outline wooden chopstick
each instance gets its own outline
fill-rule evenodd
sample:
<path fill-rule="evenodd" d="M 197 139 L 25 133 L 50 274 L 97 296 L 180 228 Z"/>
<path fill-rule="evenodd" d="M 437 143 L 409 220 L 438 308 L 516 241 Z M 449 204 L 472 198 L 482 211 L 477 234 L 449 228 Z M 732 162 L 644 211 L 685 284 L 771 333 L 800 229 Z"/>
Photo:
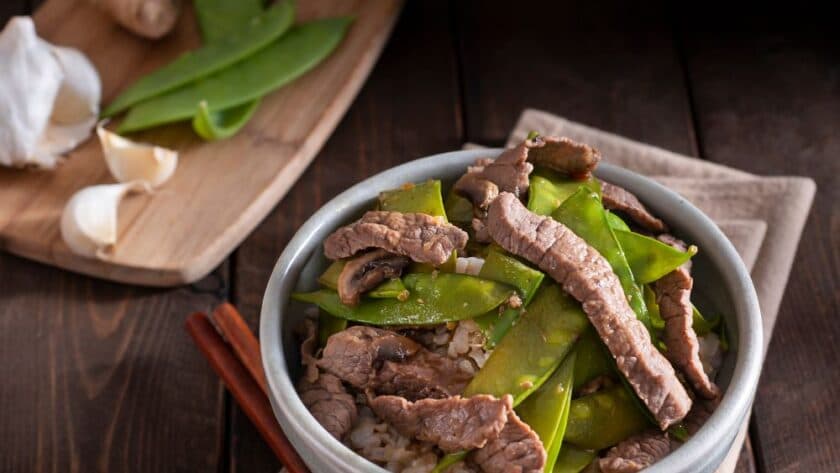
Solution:
<path fill-rule="evenodd" d="M 187 319 L 186 328 L 201 351 L 221 378 L 239 405 L 250 419 L 274 453 L 290 473 L 309 473 L 309 470 L 282 431 L 276 421 L 272 409 L 266 396 L 259 385 L 252 377 L 251 373 L 237 358 L 232 350 L 218 333 L 205 314 L 196 312 Z"/>
<path fill-rule="evenodd" d="M 268 396 L 267 382 L 262 363 L 259 343 L 240 314 L 234 306 L 228 303 L 221 303 L 213 312 L 211 317 L 222 336 L 232 347 L 238 358 L 249 372 L 254 380 L 258 383 L 264 394 Z"/>

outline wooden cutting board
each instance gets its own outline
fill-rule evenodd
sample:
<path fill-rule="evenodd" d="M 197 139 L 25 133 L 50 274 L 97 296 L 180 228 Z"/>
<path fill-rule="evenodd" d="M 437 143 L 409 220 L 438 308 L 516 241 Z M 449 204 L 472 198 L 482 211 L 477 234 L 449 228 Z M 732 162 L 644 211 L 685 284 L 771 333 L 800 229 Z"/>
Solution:
<path fill-rule="evenodd" d="M 60 237 L 59 222 L 63 207 L 73 193 L 88 185 L 115 182 L 106 169 L 97 139 L 90 139 L 54 171 L 0 169 L 0 247 L 12 253 L 77 272 L 122 282 L 156 286 L 170 286 L 193 282 L 210 272 L 248 235 L 285 194 L 321 148 L 357 94 L 384 45 L 401 7 L 401 0 L 324 0 L 298 2 L 297 21 L 340 15 L 353 15 L 356 19 L 341 45 L 328 59 L 297 80 L 266 97 L 247 126 L 231 139 L 210 143 L 199 140 L 187 124 L 168 126 L 136 135 L 138 139 L 179 150 L 179 165 L 172 179 L 153 195 L 130 195 L 120 205 L 118 245 L 105 260 L 89 259 L 72 254 Z M 175 31 L 161 41 L 146 41 L 124 31 L 85 0 L 49 0 L 34 16 L 39 35 L 56 44 L 77 47 L 89 56 L 101 75 L 105 104 L 140 76 L 164 64 L 200 43 L 195 16 L 188 5 Z"/>

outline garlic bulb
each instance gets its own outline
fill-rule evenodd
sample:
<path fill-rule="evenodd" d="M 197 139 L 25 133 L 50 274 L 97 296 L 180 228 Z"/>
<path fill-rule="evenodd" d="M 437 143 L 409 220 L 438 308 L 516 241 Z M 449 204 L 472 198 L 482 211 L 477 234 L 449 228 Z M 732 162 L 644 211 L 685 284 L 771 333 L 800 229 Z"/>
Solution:
<path fill-rule="evenodd" d="M 153 187 L 158 187 L 168 180 L 174 172 L 178 161 L 178 155 L 176 151 L 148 144 L 134 142 L 104 128 L 104 124 L 100 122 L 96 129 L 107 165 L 114 178 L 120 182 L 137 181 L 142 181 Z"/>
<path fill-rule="evenodd" d="M 89 136 L 98 114 L 101 91 L 101 84 L 96 70 L 83 54 L 71 48 L 55 47 L 37 37 L 31 17 L 13 17 L 0 34 L 0 165 L 20 167 L 31 165 L 47 168 L 53 168 L 62 155 L 75 147 Z"/>
<path fill-rule="evenodd" d="M 151 191 L 147 184 L 139 181 L 125 183 L 89 186 L 75 193 L 70 199 L 63 210 L 60 227 L 62 238 L 72 251 L 83 256 L 105 259 L 117 240 L 118 206 L 124 196 L 129 192 L 141 190 Z"/>

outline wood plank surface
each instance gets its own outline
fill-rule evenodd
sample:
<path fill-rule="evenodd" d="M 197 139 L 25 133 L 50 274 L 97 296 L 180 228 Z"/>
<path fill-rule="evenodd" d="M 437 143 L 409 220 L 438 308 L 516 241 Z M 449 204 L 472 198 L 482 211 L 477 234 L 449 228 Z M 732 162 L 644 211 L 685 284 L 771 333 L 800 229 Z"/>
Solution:
<path fill-rule="evenodd" d="M 817 194 L 784 297 L 758 391 L 753 422 L 759 465 L 767 472 L 835 472 L 840 461 L 840 412 L 835 405 L 840 393 L 840 370 L 836 367 L 840 351 L 836 342 L 840 337 L 840 291 L 840 158 L 840 135 L 836 134 L 840 117 L 840 44 L 828 19 L 812 11 L 804 21 L 802 11 L 785 9 L 786 20 L 771 15 L 775 21 L 755 20 L 748 14 L 739 15 L 711 32 L 701 17 L 686 25 L 684 39 L 688 70 L 703 152 L 709 159 L 760 174 L 792 174 L 810 176 L 817 182 Z"/>
<path fill-rule="evenodd" d="M 88 185 L 112 182 L 96 139 L 91 139 L 71 154 L 53 173 L 0 169 L 0 249 L 71 270 L 112 280 L 155 286 L 169 286 L 196 281 L 220 263 L 278 202 L 321 147 L 360 88 L 388 35 L 400 5 L 399 0 L 345 1 L 299 2 L 297 21 L 351 15 L 356 19 L 336 51 L 305 76 L 266 96 L 248 125 L 231 139 L 208 143 L 198 138 L 186 124 L 163 127 L 139 134 L 139 139 L 179 150 L 179 167 L 170 181 L 156 194 L 131 196 L 121 204 L 118 245 L 104 260 L 82 257 L 71 252 L 61 239 L 58 222 L 64 205 L 73 193 Z M 112 22 L 90 2 L 79 0 L 54 0 L 46 2 L 34 15 L 39 35 L 51 42 L 76 47 L 85 52 L 100 72 L 105 103 L 135 79 L 198 44 L 197 26 L 190 8 L 186 8 L 174 32 L 159 43 L 138 39 Z"/>
<path fill-rule="evenodd" d="M 243 243 L 235 255 L 234 283 L 237 305 L 255 330 L 264 289 L 277 258 L 298 227 L 317 209 L 337 194 L 362 179 L 397 164 L 430 154 L 458 149 L 463 141 L 459 119 L 457 71 L 447 2 L 437 0 L 425 2 L 408 2 L 393 36 L 364 88 L 318 157 L 272 213 Z M 230 455 L 231 471 L 274 471 L 278 466 L 250 423 L 237 407 L 232 411 Z"/>

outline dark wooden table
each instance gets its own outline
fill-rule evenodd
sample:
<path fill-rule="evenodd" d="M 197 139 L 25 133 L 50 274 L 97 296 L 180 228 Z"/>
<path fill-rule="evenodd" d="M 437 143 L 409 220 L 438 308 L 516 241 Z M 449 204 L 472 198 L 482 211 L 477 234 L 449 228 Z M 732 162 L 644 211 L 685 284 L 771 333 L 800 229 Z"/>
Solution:
<path fill-rule="evenodd" d="M 739 471 L 792 472 L 832 472 L 840 465 L 840 367 L 840 168 L 840 43 L 830 15 L 761 10 L 736 15 L 724 4 L 728 20 L 716 17 L 721 10 L 677 11 L 657 2 L 547 2 L 543 5 L 504 2 L 412 1 L 408 4 L 388 46 L 354 105 L 308 171 L 259 228 L 212 274 L 195 285 L 169 290 L 144 289 L 95 280 L 1 253 L 0 262 L 0 471 L 275 471 L 280 467 L 184 333 L 185 315 L 230 299 L 256 328 L 263 289 L 278 255 L 300 224 L 328 199 L 358 180 L 396 164 L 428 154 L 457 149 L 465 140 L 499 146 L 524 107 L 537 107 L 654 145 L 762 174 L 794 174 L 812 176 L 820 187 L 784 299 L 758 392 L 748 446 L 742 453 Z M 29 10 L 32 0 L 3 0 L 0 21 Z"/>

